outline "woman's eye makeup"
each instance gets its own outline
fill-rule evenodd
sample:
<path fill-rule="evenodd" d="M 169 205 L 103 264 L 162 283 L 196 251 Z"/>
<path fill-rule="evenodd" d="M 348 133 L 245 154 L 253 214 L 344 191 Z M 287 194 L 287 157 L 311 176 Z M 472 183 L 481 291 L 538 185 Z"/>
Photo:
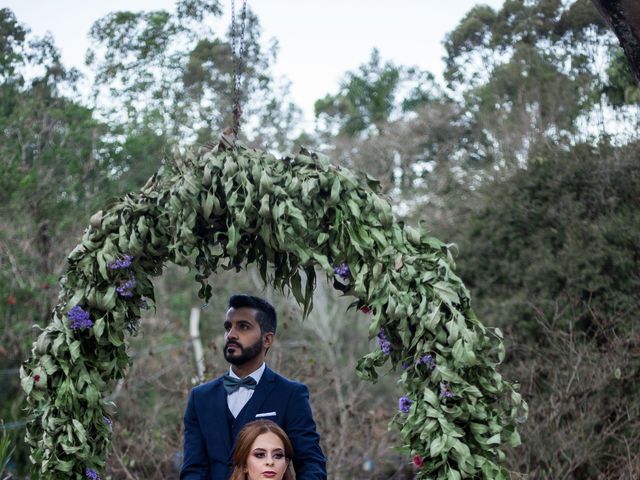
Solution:
<path fill-rule="evenodd" d="M 262 459 L 266 458 L 267 454 L 265 451 L 261 450 L 257 450 L 253 452 L 252 451 L 253 456 L 259 459 Z M 272 458 L 275 460 L 280 460 L 285 459 L 285 454 L 280 451 L 276 451 L 272 453 Z"/>

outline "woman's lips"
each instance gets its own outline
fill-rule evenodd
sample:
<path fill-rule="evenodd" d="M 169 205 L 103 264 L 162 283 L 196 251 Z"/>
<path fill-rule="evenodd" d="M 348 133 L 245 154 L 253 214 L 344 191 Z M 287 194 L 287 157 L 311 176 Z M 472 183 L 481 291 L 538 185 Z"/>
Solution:
<path fill-rule="evenodd" d="M 276 472 L 272 471 L 265 471 L 264 473 L 263 471 L 263 476 L 267 478 L 272 478 L 276 476 Z"/>

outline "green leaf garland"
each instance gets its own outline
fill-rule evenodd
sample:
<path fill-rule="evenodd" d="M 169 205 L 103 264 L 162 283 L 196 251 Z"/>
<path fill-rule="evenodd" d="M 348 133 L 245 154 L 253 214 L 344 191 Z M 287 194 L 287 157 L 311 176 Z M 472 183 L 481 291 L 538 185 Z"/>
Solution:
<path fill-rule="evenodd" d="M 154 175 L 140 191 L 112 201 L 92 217 L 79 245 L 70 253 L 57 305 L 21 371 L 21 381 L 28 400 L 29 420 L 26 438 L 38 476 L 48 479 L 82 479 L 104 470 L 110 439 L 113 404 L 107 401 L 112 381 L 124 377 L 131 362 L 125 348 L 125 335 L 137 331 L 141 309 L 154 306 L 151 277 L 160 275 L 166 261 L 193 268 L 204 301 L 212 296 L 208 277 L 220 268 L 240 270 L 255 262 L 264 281 L 285 292 L 290 290 L 307 315 L 312 308 L 317 269 L 324 272 L 340 291 L 355 298 L 354 306 L 370 313 L 370 338 L 377 338 L 381 347 L 361 358 L 356 370 L 364 378 L 375 382 L 380 368 L 387 364 L 401 372 L 398 380 L 405 392 L 401 407 L 393 421 L 401 431 L 402 448 L 418 467 L 418 478 L 442 479 L 459 478 L 507 479 L 502 447 L 518 445 L 517 423 L 526 419 L 527 406 L 513 384 L 504 380 L 496 370 L 503 351 L 501 332 L 483 326 L 471 310 L 468 290 L 454 273 L 449 247 L 422 230 L 394 221 L 389 203 L 378 194 L 375 180 L 331 165 L 326 157 L 304 150 L 283 159 L 238 145 L 233 150 L 223 146 L 178 157 Z"/>

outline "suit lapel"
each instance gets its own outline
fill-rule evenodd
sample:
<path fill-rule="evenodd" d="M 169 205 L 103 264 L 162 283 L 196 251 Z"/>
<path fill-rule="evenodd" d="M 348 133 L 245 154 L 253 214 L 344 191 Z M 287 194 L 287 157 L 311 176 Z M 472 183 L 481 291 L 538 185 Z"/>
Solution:
<path fill-rule="evenodd" d="M 231 452 L 232 447 L 229 435 L 230 429 L 228 417 L 227 395 L 221 380 L 214 387 L 212 394 L 213 398 L 213 401 L 209 411 L 211 421 L 206 424 L 213 426 L 212 431 L 216 438 L 221 438 L 224 447 L 226 451 Z"/>
<path fill-rule="evenodd" d="M 255 416 L 275 385 L 275 375 L 273 371 L 266 367 L 261 379 L 256 388 L 253 395 L 239 414 L 237 420 L 241 426 L 255 419 Z"/>

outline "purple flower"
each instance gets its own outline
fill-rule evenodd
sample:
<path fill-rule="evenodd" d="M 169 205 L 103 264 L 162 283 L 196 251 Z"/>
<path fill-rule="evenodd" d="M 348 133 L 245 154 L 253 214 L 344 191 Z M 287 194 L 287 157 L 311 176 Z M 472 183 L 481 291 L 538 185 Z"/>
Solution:
<path fill-rule="evenodd" d="M 450 399 L 455 397 L 455 394 L 449 390 L 448 386 L 444 385 L 441 385 L 440 398 Z"/>
<path fill-rule="evenodd" d="M 403 396 L 399 398 L 398 407 L 400 412 L 404 413 L 408 413 L 412 404 L 412 402 L 407 396 Z"/>
<path fill-rule="evenodd" d="M 334 270 L 335 274 L 336 274 L 343 279 L 348 279 L 351 275 L 351 273 L 349 267 L 347 263 L 343 262 L 340 266 L 334 268 Z"/>
<path fill-rule="evenodd" d="M 112 428 L 112 424 L 113 426 L 111 419 L 108 417 L 104 416 L 103 418 L 105 423 L 106 423 L 111 431 Z"/>
<path fill-rule="evenodd" d="M 108 263 L 107 268 L 111 270 L 115 270 L 124 269 L 130 267 L 132 263 L 133 258 L 131 255 L 125 254 L 122 259 L 117 259 L 113 261 Z"/>
<path fill-rule="evenodd" d="M 410 366 L 410 363 L 406 362 L 402 362 L 402 368 L 403 370 L 407 370 Z"/>
<path fill-rule="evenodd" d="M 423 364 L 427 365 L 427 367 L 433 370 L 436 366 L 434 357 L 430 354 L 426 354 L 419 359 L 417 363 L 419 366 L 419 364 Z"/>
<path fill-rule="evenodd" d="M 131 298 L 133 295 L 133 290 L 136 285 L 136 281 L 134 277 L 130 277 L 130 279 L 120 285 L 116 290 L 118 294 L 122 297 L 127 298 Z"/>
<path fill-rule="evenodd" d="M 387 338 L 385 334 L 383 329 L 380 329 L 380 330 L 378 334 L 377 339 L 379 346 L 385 355 L 389 355 L 391 351 L 391 344 L 389 340 Z"/>
<path fill-rule="evenodd" d="M 90 480 L 100 480 L 100 477 L 96 471 L 92 469 L 88 468 L 86 468 L 85 471 L 85 476 Z"/>
<path fill-rule="evenodd" d="M 145 297 L 141 297 L 141 298 L 138 305 L 140 309 L 147 310 L 149 309 L 149 306 L 147 302 Z"/>
<path fill-rule="evenodd" d="M 70 327 L 74 330 L 89 328 L 93 327 L 93 323 L 90 318 L 90 314 L 79 306 L 75 306 L 66 313 L 71 323 Z"/>

